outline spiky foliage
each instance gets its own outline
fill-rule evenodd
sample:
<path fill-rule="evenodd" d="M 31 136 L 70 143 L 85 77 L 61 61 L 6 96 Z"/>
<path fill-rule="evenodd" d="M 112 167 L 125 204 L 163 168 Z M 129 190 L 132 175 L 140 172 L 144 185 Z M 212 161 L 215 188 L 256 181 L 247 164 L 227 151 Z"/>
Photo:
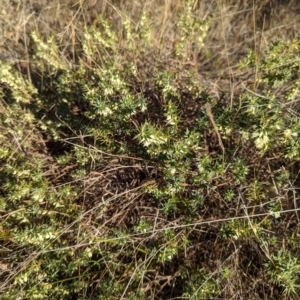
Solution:
<path fill-rule="evenodd" d="M 148 299 L 233 297 L 241 288 L 246 299 L 265 291 L 264 297 L 298 297 L 299 269 L 296 226 L 298 221 L 297 192 L 299 153 L 299 128 L 297 98 L 299 86 L 297 76 L 299 68 L 299 39 L 274 42 L 265 53 L 250 52 L 240 65 L 252 75 L 253 82 L 233 97 L 229 97 L 229 91 L 212 91 L 200 82 L 193 65 L 187 66 L 202 50 L 208 37 L 211 19 L 199 18 L 196 12 L 198 1 L 184 1 L 176 16 L 177 25 L 167 64 L 164 60 L 162 48 L 166 47 L 167 40 L 156 41 L 150 16 L 144 10 L 135 22 L 123 12 L 118 29 L 102 14 L 82 30 L 79 44 L 69 59 L 56 36 L 46 38 L 33 31 L 34 52 L 31 57 L 32 81 L 5 61 L 0 64 L 1 83 L 0 210 L 3 221 L 0 226 L 1 254 L 1 292 L 4 299 Z M 253 290 L 247 289 L 255 283 Z"/>

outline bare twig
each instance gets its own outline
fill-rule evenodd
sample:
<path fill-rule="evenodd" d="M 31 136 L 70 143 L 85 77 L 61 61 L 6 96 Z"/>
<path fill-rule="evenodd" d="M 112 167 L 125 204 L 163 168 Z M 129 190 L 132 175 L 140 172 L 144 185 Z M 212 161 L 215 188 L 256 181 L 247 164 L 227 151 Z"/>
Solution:
<path fill-rule="evenodd" d="M 214 119 L 211 109 L 211 106 L 208 102 L 205 106 L 206 113 L 210 120 L 213 126 L 218 139 L 218 141 L 223 153 L 223 162 L 224 164 L 225 154 L 225 148 L 222 141 L 220 134 Z"/>

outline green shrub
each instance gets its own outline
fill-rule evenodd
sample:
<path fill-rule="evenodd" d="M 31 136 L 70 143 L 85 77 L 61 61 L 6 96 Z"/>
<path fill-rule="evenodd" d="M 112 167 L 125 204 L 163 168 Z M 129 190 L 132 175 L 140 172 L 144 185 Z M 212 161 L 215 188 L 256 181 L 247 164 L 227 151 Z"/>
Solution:
<path fill-rule="evenodd" d="M 160 47 L 151 28 L 151 19 L 144 11 L 135 27 L 129 18 L 124 16 L 120 33 L 103 15 L 83 30 L 81 43 L 76 50 L 75 62 L 69 61 L 55 35 L 46 40 L 34 31 L 35 53 L 31 57 L 32 68 L 38 79 L 30 81 L 6 62 L 1 62 L 0 151 L 0 209 L 3 221 L 0 226 L 0 239 L 4 246 L 1 256 L 7 269 L 0 277 L 3 282 L 0 289 L 5 299 L 146 299 L 230 297 L 229 278 L 247 275 L 245 286 L 267 273 L 272 287 L 283 286 L 282 296 L 298 295 L 298 263 L 293 228 L 283 232 L 276 230 L 277 222 L 288 223 L 284 218 L 293 203 L 296 212 L 297 167 L 299 162 L 299 125 L 297 99 L 299 91 L 298 68 L 299 40 L 275 42 L 263 55 L 252 52 L 242 61 L 243 69 L 254 68 L 254 89 L 246 88 L 230 102 L 227 90 L 216 97 L 200 84 L 192 68 L 184 69 L 192 51 L 201 51 L 205 38 L 209 36 L 209 20 L 198 19 L 193 12 L 194 1 L 185 1 L 178 17 L 176 36 L 172 50 L 172 58 L 179 66 L 179 71 L 155 58 Z M 140 64 L 148 56 L 154 60 L 149 72 L 143 71 Z M 233 259 L 234 255 L 243 256 L 244 260 Z M 213 258 L 218 253 L 220 262 Z"/>

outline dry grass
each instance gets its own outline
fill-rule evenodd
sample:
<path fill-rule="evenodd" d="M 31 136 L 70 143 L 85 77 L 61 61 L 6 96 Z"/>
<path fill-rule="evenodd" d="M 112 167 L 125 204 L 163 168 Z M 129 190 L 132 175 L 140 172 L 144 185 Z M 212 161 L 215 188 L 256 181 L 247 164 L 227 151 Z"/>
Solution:
<path fill-rule="evenodd" d="M 67 48 L 76 46 L 81 37 L 83 25 L 92 24 L 99 13 L 107 15 L 113 24 L 118 28 L 121 19 L 128 16 L 137 22 L 140 13 L 144 11 L 151 16 L 151 25 L 156 36 L 157 44 L 164 57 L 168 57 L 168 50 L 174 41 L 177 14 L 182 10 L 182 2 L 149 0 L 142 3 L 138 3 L 130 1 L 81 1 L 42 1 L 26 0 L 21 2 L 17 1 L 3 0 L 1 4 L 0 32 L 0 49 L 1 57 L 14 61 L 17 59 L 26 60 L 27 55 L 31 50 L 30 34 L 34 29 L 46 37 L 55 33 L 64 43 Z M 228 73 L 229 69 L 233 70 L 240 58 L 244 56 L 248 50 L 254 48 L 263 50 L 276 38 L 291 39 L 298 35 L 299 13 L 299 4 L 295 1 L 273 1 L 263 0 L 258 3 L 250 1 L 219 1 L 196 1 L 194 13 L 204 19 L 211 18 L 210 32 L 205 44 L 205 49 L 203 53 L 191 55 L 195 59 L 189 63 L 196 63 L 200 73 L 219 74 L 219 70 Z"/>

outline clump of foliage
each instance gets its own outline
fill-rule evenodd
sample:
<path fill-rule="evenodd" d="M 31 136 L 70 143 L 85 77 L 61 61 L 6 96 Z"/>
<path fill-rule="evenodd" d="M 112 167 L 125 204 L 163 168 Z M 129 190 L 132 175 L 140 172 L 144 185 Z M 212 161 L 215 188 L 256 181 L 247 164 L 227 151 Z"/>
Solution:
<path fill-rule="evenodd" d="M 136 27 L 126 15 L 122 21 L 122 33 L 118 34 L 111 23 L 102 15 L 91 25 L 84 27 L 82 42 L 76 51 L 75 63 L 63 55 L 62 47 L 54 35 L 46 40 L 35 32 L 31 35 L 36 47 L 31 62 L 35 80 L 31 80 L 4 61 L 0 66 L 1 95 L 0 174 L 0 212 L 3 220 L 0 225 L 1 255 L 1 291 L 3 299 L 148 299 L 232 297 L 240 288 L 245 291 L 245 299 L 252 293 L 246 288 L 265 276 L 269 282 L 259 282 L 255 292 L 258 296 L 263 291 L 271 298 L 276 291 L 278 298 L 298 296 L 297 199 L 298 165 L 300 145 L 298 140 L 299 128 L 297 98 L 299 90 L 298 69 L 299 40 L 275 42 L 264 54 L 252 52 L 240 63 L 244 69 L 253 69 L 254 85 L 230 100 L 229 91 L 213 94 L 199 82 L 194 69 L 184 67 L 191 51 L 200 52 L 209 32 L 209 20 L 198 19 L 193 13 L 194 1 L 186 1 L 178 17 L 177 34 L 171 58 L 178 61 L 179 71 L 163 63 L 152 35 L 150 18 L 143 12 Z M 151 55 L 153 62 L 146 73 L 139 62 Z"/>

